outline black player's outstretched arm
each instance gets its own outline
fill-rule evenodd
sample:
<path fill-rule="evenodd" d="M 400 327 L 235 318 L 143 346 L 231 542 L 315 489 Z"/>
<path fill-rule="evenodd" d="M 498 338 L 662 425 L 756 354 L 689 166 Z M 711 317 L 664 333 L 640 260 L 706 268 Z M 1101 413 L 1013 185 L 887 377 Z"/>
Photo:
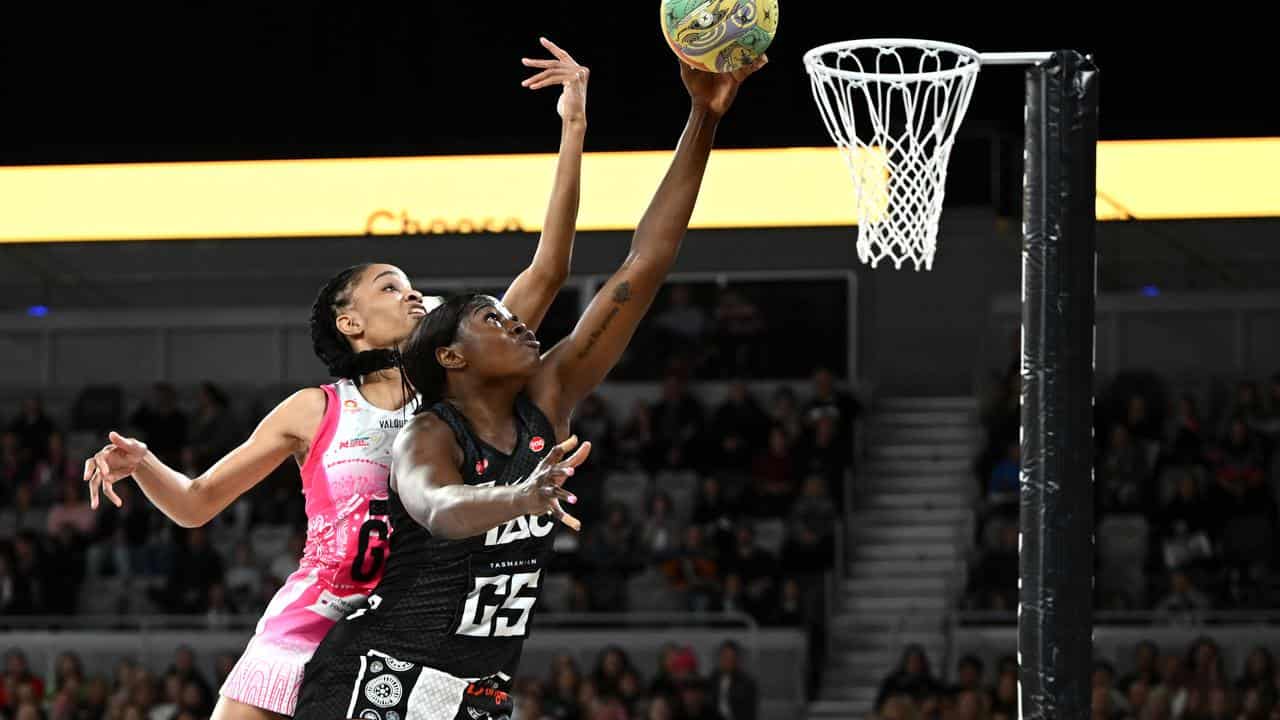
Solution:
<path fill-rule="evenodd" d="M 560 486 L 589 455 L 590 442 L 578 447 L 576 437 L 554 447 L 528 478 L 517 484 L 498 487 L 464 485 L 459 469 L 462 453 L 449 426 L 436 415 L 428 413 L 413 419 L 397 437 L 392 474 L 393 487 L 410 516 L 435 536 L 446 539 L 462 539 L 479 535 L 519 516 L 552 513 L 572 527 L 579 523 L 560 508 L 559 499 L 576 499 Z"/>
<path fill-rule="evenodd" d="M 692 109 L 670 167 L 636 229 L 628 256 L 609 281 L 604 284 L 570 335 L 548 353 L 530 388 L 530 396 L 556 425 L 558 437 L 565 437 L 573 408 L 602 381 L 618 361 L 667 276 L 677 256 L 695 206 L 720 118 L 731 104 L 742 81 L 768 61 L 763 59 L 738 73 L 716 74 L 695 70 L 681 63 L 682 77 L 692 99 Z"/>

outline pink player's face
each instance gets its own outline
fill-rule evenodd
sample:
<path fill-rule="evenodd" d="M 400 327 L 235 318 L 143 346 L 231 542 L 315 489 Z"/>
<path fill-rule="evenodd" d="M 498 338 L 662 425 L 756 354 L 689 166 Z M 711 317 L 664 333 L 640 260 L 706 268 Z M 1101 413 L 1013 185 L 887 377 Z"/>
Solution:
<path fill-rule="evenodd" d="M 338 316 L 339 329 L 350 338 L 357 351 L 395 348 L 405 341 L 416 326 L 427 314 L 422 295 L 412 288 L 411 284 L 404 272 L 392 265 L 375 264 L 365 269 L 351 291 L 349 304 Z"/>

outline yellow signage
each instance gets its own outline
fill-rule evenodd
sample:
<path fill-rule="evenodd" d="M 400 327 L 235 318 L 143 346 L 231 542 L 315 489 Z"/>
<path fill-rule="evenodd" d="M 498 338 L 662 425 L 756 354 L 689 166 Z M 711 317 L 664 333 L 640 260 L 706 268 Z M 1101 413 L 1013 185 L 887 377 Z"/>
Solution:
<path fill-rule="evenodd" d="M 1097 217 L 1102 220 L 1157 220 L 1268 217 L 1280 217 L 1280 138 L 1241 138 L 1149 141 L 1107 141 L 1099 144 L 1097 156 Z"/>
<path fill-rule="evenodd" d="M 556 161 L 553 154 L 522 155 L 17 167 L 0 167 L 0 242 L 35 242 L 340 236 L 540 231 Z M 1280 138 L 1100 143 L 1098 150 L 1098 218 L 1106 220 L 1280 216 Z M 851 226 L 856 224 L 856 205 L 848 166 L 834 147 L 715 151 L 692 224 L 696 228 Z M 628 230 L 634 228 L 670 161 L 670 152 L 589 153 L 584 159 L 580 230 Z M 872 152 L 860 158 L 862 176 L 885 176 L 883 159 Z"/>

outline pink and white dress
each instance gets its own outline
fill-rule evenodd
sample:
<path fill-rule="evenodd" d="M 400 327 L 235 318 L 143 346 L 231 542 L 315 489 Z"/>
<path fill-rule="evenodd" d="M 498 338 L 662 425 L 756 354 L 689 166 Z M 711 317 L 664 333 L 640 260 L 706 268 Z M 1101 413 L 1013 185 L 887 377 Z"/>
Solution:
<path fill-rule="evenodd" d="M 292 573 L 270 602 L 250 642 L 219 692 L 227 698 L 290 717 L 296 706 L 305 664 L 334 623 L 364 606 L 370 592 L 381 579 L 389 548 L 388 488 L 393 442 L 413 409 L 386 411 L 368 403 L 351 380 L 321 386 L 327 397 L 326 413 L 301 470 L 308 522 L 305 550 L 298 570 Z"/>

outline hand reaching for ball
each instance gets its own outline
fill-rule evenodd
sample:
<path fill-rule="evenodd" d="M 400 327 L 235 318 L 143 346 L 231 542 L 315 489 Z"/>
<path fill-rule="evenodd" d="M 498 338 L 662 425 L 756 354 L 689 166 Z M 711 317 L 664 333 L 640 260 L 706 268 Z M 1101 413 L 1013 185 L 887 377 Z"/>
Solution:
<path fill-rule="evenodd" d="M 692 67 L 684 61 L 680 62 L 682 78 L 695 106 L 703 106 L 715 115 L 722 116 L 732 104 L 742 83 L 750 76 L 765 66 L 768 62 L 767 55 L 762 55 L 750 64 L 733 72 L 714 73 Z"/>
<path fill-rule="evenodd" d="M 543 59 L 523 58 L 522 63 L 527 67 L 538 68 L 542 71 L 522 81 L 523 86 L 535 90 L 558 84 L 563 86 L 562 94 L 557 104 L 557 111 L 565 122 L 586 122 L 586 101 L 587 87 L 590 73 L 589 69 L 579 64 L 565 51 L 546 38 L 540 38 L 540 42 L 552 55 L 554 59 Z"/>

